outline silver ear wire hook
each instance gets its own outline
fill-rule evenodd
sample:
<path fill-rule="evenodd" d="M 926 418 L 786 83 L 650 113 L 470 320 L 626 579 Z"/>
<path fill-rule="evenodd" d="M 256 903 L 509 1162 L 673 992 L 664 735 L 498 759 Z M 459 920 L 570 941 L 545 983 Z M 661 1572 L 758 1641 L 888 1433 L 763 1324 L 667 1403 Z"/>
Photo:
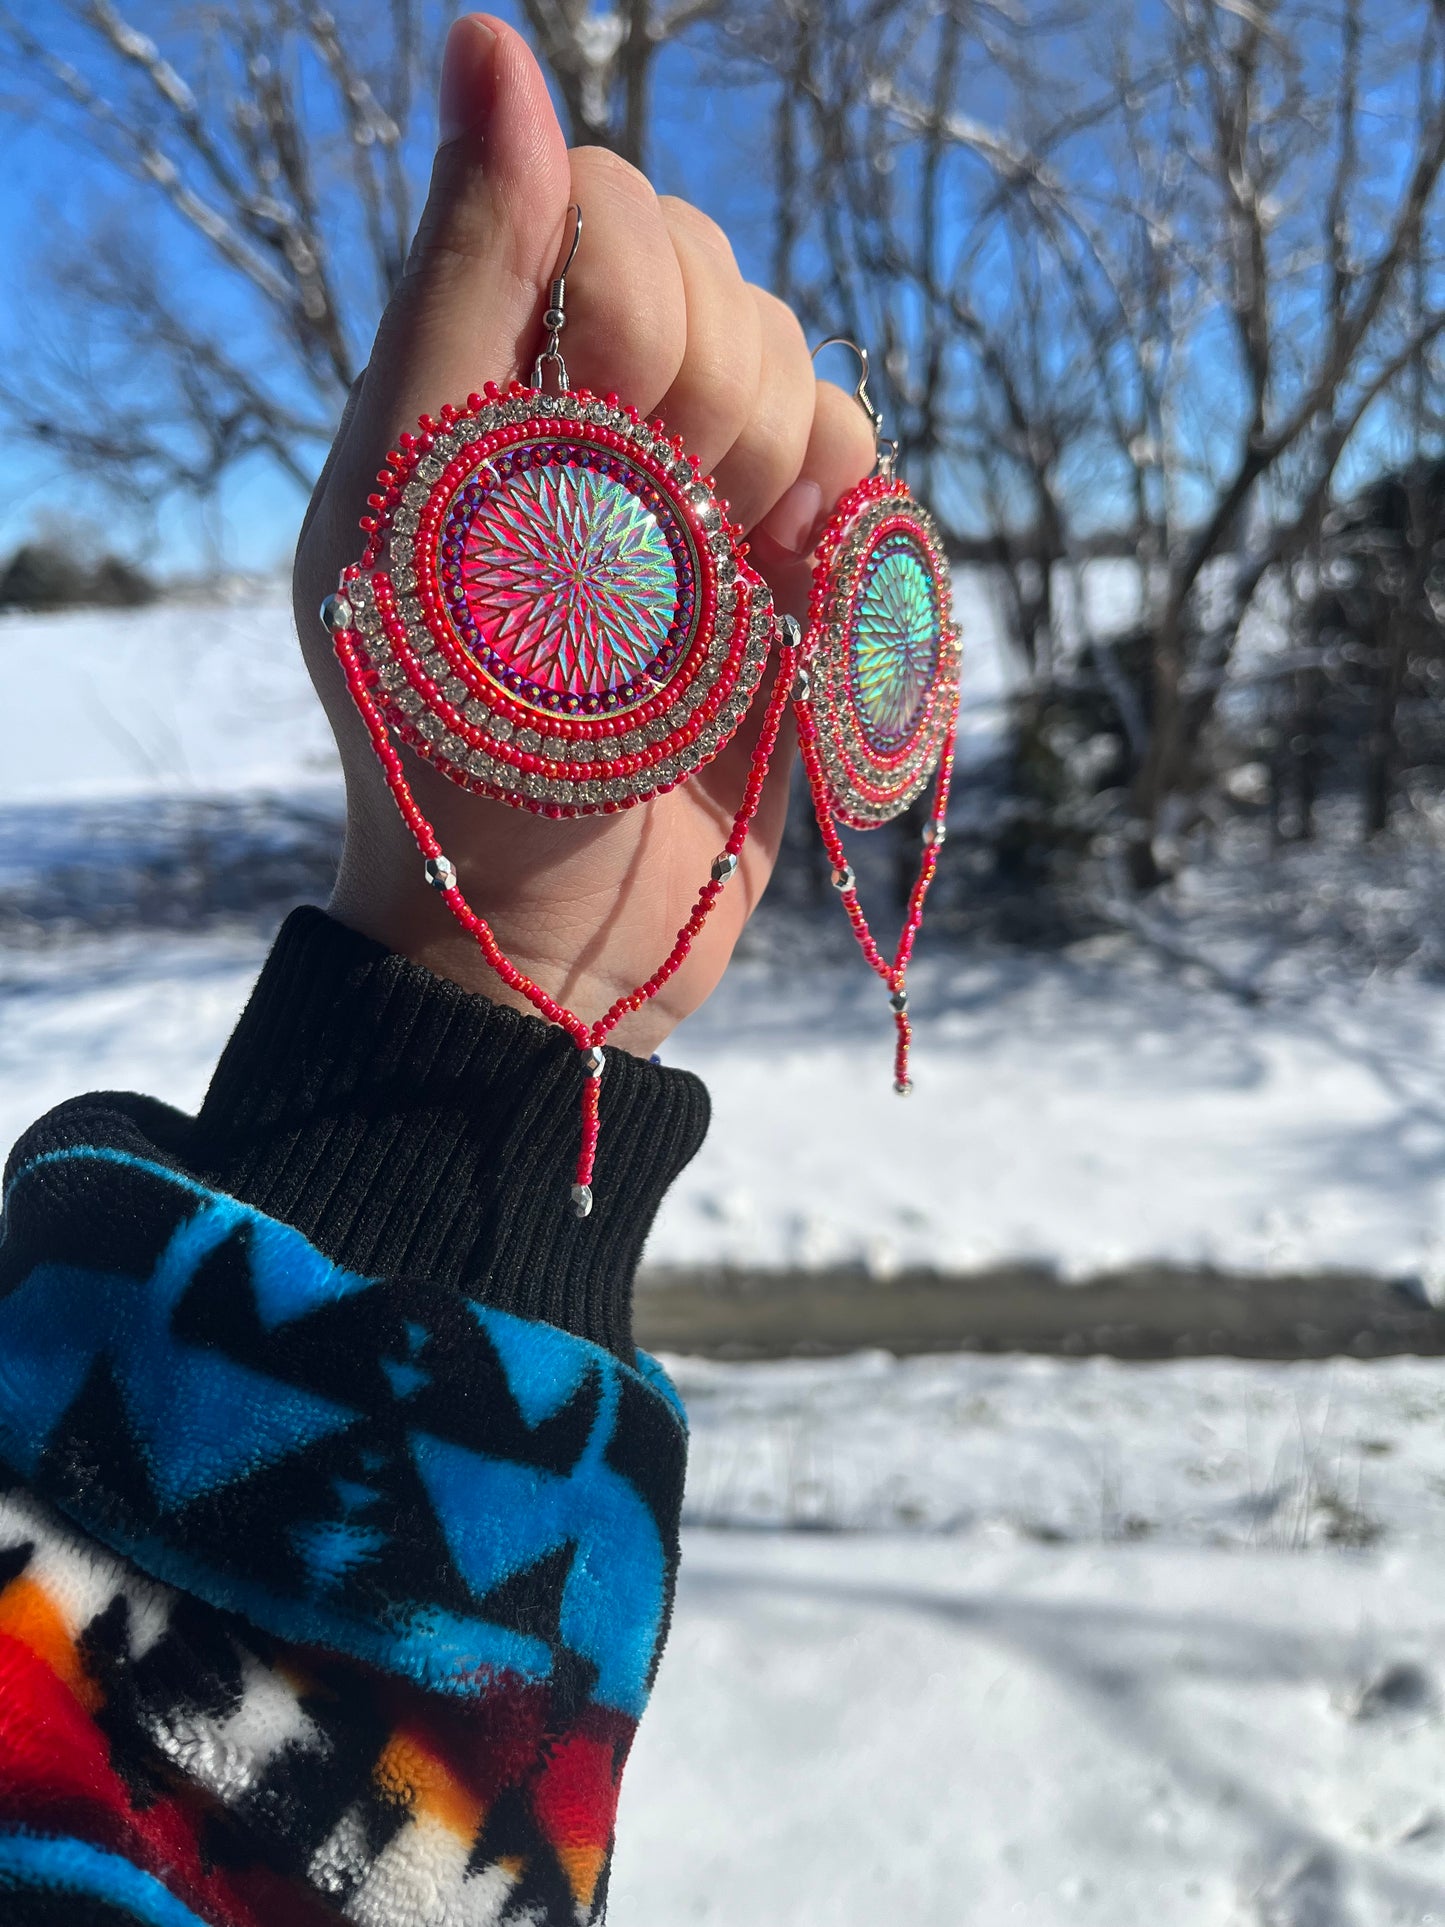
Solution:
<path fill-rule="evenodd" d="M 547 341 L 535 361 L 532 376 L 532 386 L 539 390 L 544 387 L 546 370 L 550 368 L 555 376 L 558 393 L 567 390 L 571 385 L 565 361 L 560 350 L 560 336 L 566 324 L 565 303 L 565 284 L 578 250 L 582 234 L 583 219 L 580 204 L 572 203 L 567 211 L 576 217 L 570 247 L 561 268 L 551 283 L 548 306 L 543 316 L 543 325 L 547 332 Z"/>
<path fill-rule="evenodd" d="M 812 350 L 813 361 L 830 346 L 844 346 L 857 356 L 861 370 L 858 382 L 853 392 L 854 397 L 867 416 L 874 433 L 876 470 L 880 476 L 889 477 L 893 474 L 898 452 L 897 440 L 883 436 L 883 414 L 869 393 L 870 361 L 868 349 L 845 336 L 835 335 L 825 339 Z"/>

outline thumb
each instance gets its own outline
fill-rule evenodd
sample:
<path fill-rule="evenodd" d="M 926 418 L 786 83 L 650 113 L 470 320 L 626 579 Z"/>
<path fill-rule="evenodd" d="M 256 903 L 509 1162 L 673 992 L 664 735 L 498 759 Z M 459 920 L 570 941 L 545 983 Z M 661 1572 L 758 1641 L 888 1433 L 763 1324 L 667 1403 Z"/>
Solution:
<path fill-rule="evenodd" d="M 439 97 L 439 141 L 428 197 L 404 274 L 381 323 L 348 437 L 363 465 L 373 468 L 397 433 L 449 400 L 458 402 L 488 379 L 506 382 L 529 360 L 538 345 L 538 318 L 562 240 L 570 188 L 567 147 L 538 64 L 519 34 L 497 18 L 468 14 L 452 24 L 445 47 Z"/>

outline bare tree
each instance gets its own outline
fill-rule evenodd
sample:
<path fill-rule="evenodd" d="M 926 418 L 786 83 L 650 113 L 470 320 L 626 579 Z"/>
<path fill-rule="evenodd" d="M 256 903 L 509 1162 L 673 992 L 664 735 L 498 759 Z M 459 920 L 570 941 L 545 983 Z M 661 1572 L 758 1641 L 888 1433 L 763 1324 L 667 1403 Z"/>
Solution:
<path fill-rule="evenodd" d="M 1160 878 L 1171 824 L 1184 821 L 1206 778 L 1199 756 L 1249 610 L 1307 552 L 1346 454 L 1434 352 L 1445 326 L 1437 269 L 1445 257 L 1445 50 L 1434 0 L 1391 0 L 1366 12 L 1360 0 L 1171 0 L 1160 22 L 1123 5 L 1050 15 L 956 0 L 928 12 L 883 0 L 789 0 L 785 32 L 755 34 L 751 50 L 779 75 L 779 233 L 804 305 L 881 343 L 910 470 L 947 517 L 961 553 L 987 553 L 999 567 L 1016 644 L 1040 684 L 1082 656 L 1111 704 L 1125 762 L 1117 829 L 1139 886 Z M 1101 541 L 1138 557 L 1145 652 L 1129 665 L 1090 626 L 1081 584 Z M 1382 144 L 1368 129 L 1383 97 L 1398 107 L 1399 140 Z M 1056 595 L 1060 572 L 1075 585 L 1065 620 Z"/>
<path fill-rule="evenodd" d="M 59 0 L 47 18 L 0 3 L 0 41 L 11 53 L 11 93 L 102 166 L 117 192 L 97 205 L 90 230 L 56 246 L 46 263 L 45 322 L 24 370 L 0 381 L 0 403 L 13 428 L 134 500 L 209 493 L 240 462 L 260 458 L 306 487 L 330 437 L 381 308 L 402 272 L 424 186 L 441 47 L 452 10 L 436 1 L 254 0 L 193 10 L 162 0 Z M 572 120 L 574 137 L 609 144 L 640 163 L 644 155 L 654 60 L 664 46 L 718 10 L 711 0 L 633 0 L 618 13 L 570 0 L 531 0 L 526 10 Z"/>
<path fill-rule="evenodd" d="M 664 47 L 724 12 L 724 0 L 675 0 L 672 6 L 655 5 L 655 0 L 625 0 L 622 5 L 598 7 L 590 0 L 524 0 L 524 12 L 540 53 L 554 75 L 567 113 L 573 144 L 597 144 L 612 148 L 635 166 L 645 169 L 653 109 L 652 90 L 655 60 Z"/>

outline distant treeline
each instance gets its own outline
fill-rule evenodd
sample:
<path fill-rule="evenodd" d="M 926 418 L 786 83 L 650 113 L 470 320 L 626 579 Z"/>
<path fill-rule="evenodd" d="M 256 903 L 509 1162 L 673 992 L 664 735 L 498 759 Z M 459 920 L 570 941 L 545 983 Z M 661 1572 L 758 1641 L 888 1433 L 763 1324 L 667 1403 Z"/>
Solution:
<path fill-rule="evenodd" d="M 155 600 L 158 592 L 155 582 L 135 564 L 110 553 L 89 561 L 79 561 L 58 544 L 34 540 L 19 547 L 0 570 L 0 609 L 39 611 L 77 606 L 140 607 Z"/>

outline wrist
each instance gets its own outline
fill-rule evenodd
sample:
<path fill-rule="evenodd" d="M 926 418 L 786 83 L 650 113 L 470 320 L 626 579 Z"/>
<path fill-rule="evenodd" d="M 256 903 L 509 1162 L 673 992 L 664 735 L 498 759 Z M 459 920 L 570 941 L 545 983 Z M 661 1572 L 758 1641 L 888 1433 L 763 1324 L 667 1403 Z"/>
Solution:
<path fill-rule="evenodd" d="M 414 858 L 404 873 L 367 866 L 359 877 L 343 862 L 326 911 L 336 922 L 443 980 L 535 1020 L 539 1013 L 525 993 L 506 984 L 489 965 L 474 938 L 459 926 L 439 894 L 418 885 L 418 864 Z M 566 947 L 555 911 L 548 920 L 559 936 L 556 954 L 544 952 L 534 939 L 538 924 L 508 915 L 489 918 L 509 960 L 522 973 L 590 1021 L 630 991 L 636 980 L 620 968 L 614 972 L 579 968 L 573 960 L 587 948 L 585 939 Z M 606 1045 L 644 1059 L 653 1055 L 687 1013 L 664 992 L 621 1020 L 607 1036 Z M 616 944 L 617 932 L 608 932 L 610 943 Z"/>

